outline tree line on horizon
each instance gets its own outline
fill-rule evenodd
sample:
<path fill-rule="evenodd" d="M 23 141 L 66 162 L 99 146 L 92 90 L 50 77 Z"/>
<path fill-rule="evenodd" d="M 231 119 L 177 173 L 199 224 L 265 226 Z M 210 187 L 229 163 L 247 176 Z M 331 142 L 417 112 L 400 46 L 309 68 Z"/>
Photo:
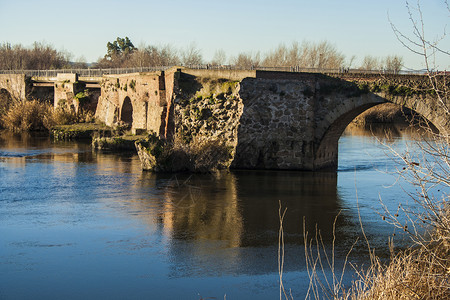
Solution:
<path fill-rule="evenodd" d="M 366 55 L 361 62 L 359 66 L 355 66 L 356 56 L 347 57 L 328 41 L 316 42 L 294 42 L 288 46 L 282 44 L 266 53 L 256 52 L 242 52 L 235 56 L 227 56 L 226 52 L 222 49 L 217 50 L 210 62 L 204 59 L 200 50 L 192 43 L 184 49 L 177 49 L 170 45 L 161 46 L 143 45 L 136 48 L 128 37 L 122 38 L 118 37 L 115 41 L 108 42 L 106 46 L 107 50 L 106 54 L 95 63 L 89 64 L 82 58 L 75 62 L 71 61 L 72 55 L 67 52 L 56 50 L 52 45 L 36 42 L 30 47 L 25 47 L 20 44 L 13 45 L 9 43 L 0 43 L 0 70 L 26 70 L 80 68 L 124 68 L 181 65 L 200 65 L 204 64 L 219 65 L 232 65 L 243 68 L 258 67 L 286 67 L 297 66 L 301 68 L 344 69 L 354 68 L 368 70 L 383 70 L 397 72 L 403 67 L 403 57 L 396 55 L 392 55 L 385 57 L 377 57 Z"/>

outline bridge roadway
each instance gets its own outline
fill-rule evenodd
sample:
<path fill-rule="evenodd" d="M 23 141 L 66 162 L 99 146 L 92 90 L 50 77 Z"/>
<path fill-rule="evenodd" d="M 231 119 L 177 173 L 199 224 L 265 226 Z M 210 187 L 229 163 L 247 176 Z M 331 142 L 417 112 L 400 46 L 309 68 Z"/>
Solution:
<path fill-rule="evenodd" d="M 450 128 L 449 118 L 444 108 L 431 91 L 428 77 L 422 74 L 395 74 L 360 72 L 342 72 L 346 70 L 324 70 L 320 73 L 253 70 L 242 70 L 227 68 L 189 68 L 175 67 L 145 72 L 129 73 L 119 70 L 123 74 L 104 74 L 94 77 L 68 73 L 47 74 L 53 76 L 47 77 L 40 76 L 44 71 L 32 77 L 22 74 L 0 74 L 0 92 L 9 94 L 11 98 L 35 98 L 54 102 L 55 107 L 62 103 L 68 103 L 78 110 L 79 103 L 76 95 L 80 92 L 87 90 L 97 118 L 109 125 L 128 123 L 132 130 L 154 132 L 163 138 L 184 134 L 191 138 L 212 139 L 223 139 L 233 150 L 233 167 L 255 169 L 295 169 L 314 170 L 337 167 L 338 139 L 349 122 L 365 110 L 380 103 L 391 102 L 407 107 L 425 117 L 442 132 L 447 133 Z M 441 79 L 445 79 L 448 74 L 444 74 Z"/>

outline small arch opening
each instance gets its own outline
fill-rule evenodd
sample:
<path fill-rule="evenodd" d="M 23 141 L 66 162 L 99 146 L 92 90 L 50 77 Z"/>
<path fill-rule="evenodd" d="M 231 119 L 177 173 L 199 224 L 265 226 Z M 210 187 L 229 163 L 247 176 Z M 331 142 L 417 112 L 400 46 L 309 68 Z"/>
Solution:
<path fill-rule="evenodd" d="M 11 95 L 8 90 L 4 89 L 0 89 L 0 114 L 5 113 L 9 108 L 13 100 L 12 96 Z"/>
<path fill-rule="evenodd" d="M 133 107 L 131 101 L 132 100 L 128 97 L 126 97 L 123 102 L 121 110 L 121 115 L 120 120 L 127 124 L 130 128 L 132 126 L 133 120 Z"/>

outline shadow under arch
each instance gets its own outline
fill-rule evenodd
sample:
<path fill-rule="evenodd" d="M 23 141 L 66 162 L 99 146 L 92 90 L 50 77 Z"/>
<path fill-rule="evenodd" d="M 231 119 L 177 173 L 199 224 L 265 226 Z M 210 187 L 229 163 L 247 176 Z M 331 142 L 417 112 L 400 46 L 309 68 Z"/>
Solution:
<path fill-rule="evenodd" d="M 132 127 L 133 119 L 133 108 L 131 100 L 127 95 L 124 100 L 122 104 L 120 116 L 120 120 L 127 124 L 130 127 Z"/>
<path fill-rule="evenodd" d="M 0 113 L 6 111 L 9 107 L 11 104 L 13 100 L 13 98 L 11 94 L 8 90 L 4 88 L 0 88 Z"/>

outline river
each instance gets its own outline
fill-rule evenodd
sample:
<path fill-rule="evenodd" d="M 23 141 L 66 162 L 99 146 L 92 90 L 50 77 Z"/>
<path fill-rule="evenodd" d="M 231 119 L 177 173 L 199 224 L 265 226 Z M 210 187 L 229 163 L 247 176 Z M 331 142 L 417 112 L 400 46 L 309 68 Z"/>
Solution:
<path fill-rule="evenodd" d="M 359 266 L 368 265 L 367 246 L 361 237 L 360 215 L 370 245 L 384 258 L 388 255 L 388 238 L 393 237 L 397 245 L 407 244 L 407 238 L 381 220 L 381 200 L 393 210 L 407 197 L 392 172 L 396 165 L 370 131 L 346 130 L 340 140 L 338 172 L 249 171 L 235 171 L 213 175 L 157 174 L 142 172 L 137 155 L 94 152 L 88 144 L 71 142 L 54 142 L 48 138 L 2 133 L 0 137 L 0 299 L 268 299 L 279 299 L 278 251 L 279 205 L 287 209 L 284 221 L 285 245 L 284 286 L 291 290 L 295 300 L 304 298 L 309 283 L 304 256 L 303 223 L 309 237 L 314 236 L 316 223 L 327 251 L 331 251 L 333 223 L 337 214 L 335 253 L 338 270 L 353 243 L 359 239 L 350 255 L 351 261 Z M 385 142 L 397 149 L 404 149 L 406 143 L 414 138 L 404 128 L 396 129 Z M 344 280 L 348 285 L 355 276 L 348 266 Z"/>

